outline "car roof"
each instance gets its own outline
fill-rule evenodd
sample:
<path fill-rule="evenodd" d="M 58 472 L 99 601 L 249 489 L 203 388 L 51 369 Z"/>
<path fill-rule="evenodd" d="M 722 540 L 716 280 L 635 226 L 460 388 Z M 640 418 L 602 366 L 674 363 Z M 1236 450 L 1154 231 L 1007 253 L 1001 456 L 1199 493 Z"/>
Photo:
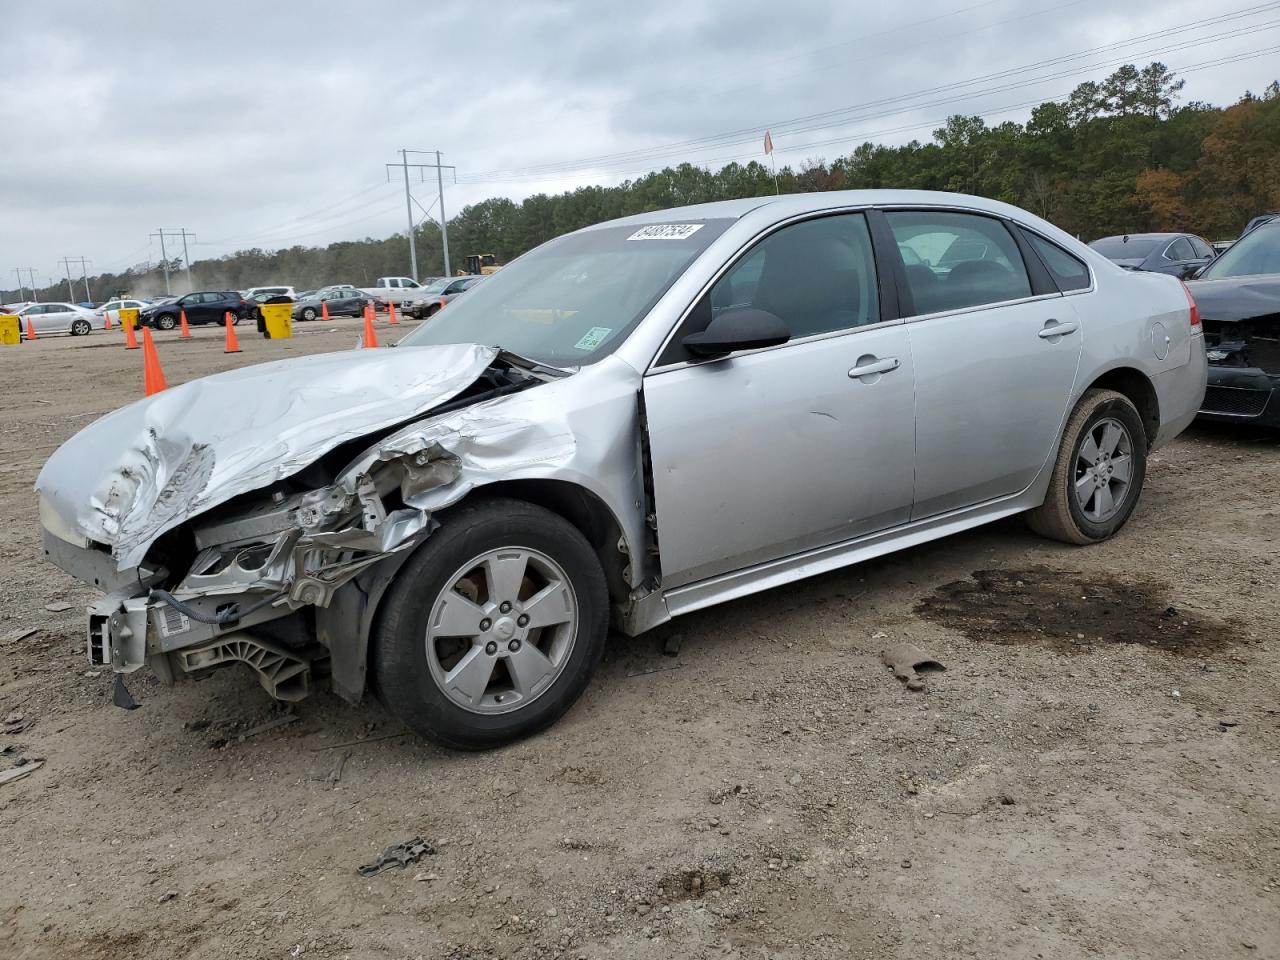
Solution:
<path fill-rule="evenodd" d="M 1035 217 L 1025 210 L 991 199 L 965 194 L 937 191 L 890 189 L 831 191 L 746 198 L 683 206 L 642 213 L 594 225 L 585 229 L 673 222 L 679 220 L 739 219 L 754 211 L 767 209 L 780 219 L 835 207 L 905 205 L 935 205 L 959 207 L 1027 220 Z"/>
<path fill-rule="evenodd" d="M 1151 232 L 1149 233 L 1137 233 L 1121 234 L 1098 238 L 1090 243 L 1094 243 L 1104 240 L 1115 240 L 1127 237 L 1131 240 L 1139 239 L 1160 240 L 1166 239 L 1171 240 L 1181 237 L 1190 236 L 1195 236 L 1194 234 L 1180 233 Z"/>

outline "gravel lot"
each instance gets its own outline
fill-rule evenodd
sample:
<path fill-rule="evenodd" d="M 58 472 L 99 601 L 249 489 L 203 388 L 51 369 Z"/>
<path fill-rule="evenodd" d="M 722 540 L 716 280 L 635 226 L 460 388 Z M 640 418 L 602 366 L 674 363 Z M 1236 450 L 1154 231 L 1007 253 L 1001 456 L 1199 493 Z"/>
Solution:
<path fill-rule="evenodd" d="M 1280 437 L 1200 426 L 1154 457 L 1139 512 L 1116 541 L 1084 550 L 1045 542 L 1012 521 L 690 616 L 642 639 L 615 638 L 591 690 L 566 718 L 543 736 L 487 755 L 454 755 L 415 741 L 375 702 L 355 709 L 324 693 L 287 714 L 270 701 L 247 670 L 227 670 L 204 682 L 167 688 L 137 676 L 130 683 L 143 708 L 129 713 L 110 705 L 110 676 L 85 663 L 81 615 L 91 592 L 41 560 L 33 480 L 50 451 L 90 420 L 141 395 L 141 353 L 123 351 L 118 332 L 0 347 L 4 403 L 0 444 L 0 772 L 36 756 L 45 760 L 29 777 L 1 784 L 0 957 L 315 958 L 519 957 L 1054 958 L 1280 957 L 1280 559 Z M 242 323 L 243 354 L 224 355 L 219 332 L 203 327 L 191 343 L 157 337 L 169 383 L 277 356 L 351 348 L 358 322 L 302 325 L 293 341 L 265 342 Z M 878 661 L 879 650 L 905 637 L 947 665 L 910 693 Z M 369 879 L 356 873 L 385 847 L 419 835 L 434 852 Z"/>

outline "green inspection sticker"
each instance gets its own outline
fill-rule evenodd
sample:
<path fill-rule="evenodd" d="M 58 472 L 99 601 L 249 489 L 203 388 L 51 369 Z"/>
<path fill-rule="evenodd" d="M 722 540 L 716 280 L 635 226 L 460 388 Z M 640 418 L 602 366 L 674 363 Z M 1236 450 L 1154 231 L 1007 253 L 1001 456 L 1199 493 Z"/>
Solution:
<path fill-rule="evenodd" d="M 574 345 L 575 349 L 586 351 L 590 351 L 596 349 L 608 336 L 612 332 L 612 328 L 598 327 L 593 327 L 583 335 L 581 339 Z"/>

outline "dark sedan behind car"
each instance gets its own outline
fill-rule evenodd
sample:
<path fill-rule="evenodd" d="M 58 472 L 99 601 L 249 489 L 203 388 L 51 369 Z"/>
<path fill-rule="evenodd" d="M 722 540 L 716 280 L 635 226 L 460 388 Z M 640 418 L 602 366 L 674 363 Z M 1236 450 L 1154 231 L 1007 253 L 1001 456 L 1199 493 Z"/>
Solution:
<path fill-rule="evenodd" d="M 1149 233 L 1105 237 L 1088 244 L 1108 259 L 1125 268 L 1162 273 L 1185 278 L 1213 260 L 1216 255 L 1211 245 L 1198 236 L 1184 233 Z"/>
<path fill-rule="evenodd" d="M 299 299 L 294 305 L 293 320 L 309 321 L 320 319 L 323 315 L 322 305 L 327 305 L 329 316 L 348 316 L 357 317 L 361 316 L 366 306 L 373 302 L 372 298 L 359 290 L 349 289 L 338 289 L 325 291 L 310 297 Z"/>
<path fill-rule="evenodd" d="M 1203 319 L 1208 366 L 1207 393 L 1200 412 L 1205 419 L 1257 423 L 1280 428 L 1280 219 L 1254 227 L 1227 250 L 1196 279 L 1187 284 Z"/>
<path fill-rule="evenodd" d="M 255 307 L 236 291 L 206 291 L 186 294 L 171 301 L 149 307 L 141 311 L 139 318 L 141 324 L 168 331 L 178 326 L 181 312 L 185 311 L 188 325 L 221 324 L 228 312 L 232 314 L 234 324 L 252 315 Z"/>

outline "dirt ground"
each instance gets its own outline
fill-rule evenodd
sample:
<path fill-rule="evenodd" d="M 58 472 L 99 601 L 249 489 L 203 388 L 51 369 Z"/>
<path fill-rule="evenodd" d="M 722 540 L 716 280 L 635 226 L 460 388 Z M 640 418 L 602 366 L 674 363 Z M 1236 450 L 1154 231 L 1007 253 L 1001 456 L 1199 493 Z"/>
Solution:
<path fill-rule="evenodd" d="M 1280 436 L 1198 426 L 1153 458 L 1139 511 L 1118 539 L 1086 550 L 1044 542 L 1014 520 L 687 617 L 641 639 L 615 638 L 591 689 L 565 719 L 542 736 L 486 755 L 452 754 L 418 742 L 375 702 L 353 709 L 327 693 L 282 712 L 243 668 L 170 689 L 138 674 L 130 684 L 142 707 L 130 713 L 110 705 L 110 675 L 85 663 L 82 617 L 91 592 L 41 560 L 33 478 L 52 449 L 95 417 L 141 395 L 141 358 L 109 334 L 0 347 L 0 721 L 0 772 L 44 758 L 28 777 L 0 784 L 0 956 L 8 958 L 828 958 L 1280 958 Z M 243 354 L 224 355 L 216 330 L 200 329 L 191 344 L 158 338 L 169 382 L 279 356 L 353 347 L 356 322 L 304 325 L 292 341 L 265 342 L 242 324 Z M 879 663 L 878 651 L 907 638 L 946 664 L 911 693 Z M 429 846 L 419 862 L 366 879 L 356 872 L 388 846 L 417 836 Z"/>

